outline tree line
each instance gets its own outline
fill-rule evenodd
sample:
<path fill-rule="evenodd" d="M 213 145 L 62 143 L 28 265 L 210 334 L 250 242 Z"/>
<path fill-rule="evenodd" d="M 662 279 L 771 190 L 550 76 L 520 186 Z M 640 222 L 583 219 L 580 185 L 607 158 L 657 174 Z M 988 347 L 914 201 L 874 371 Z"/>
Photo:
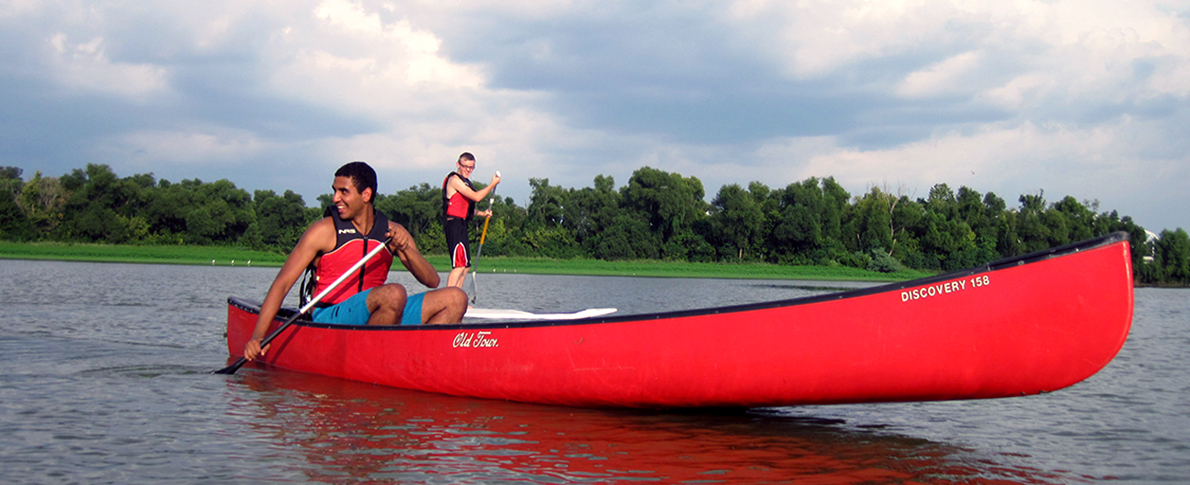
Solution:
<path fill-rule="evenodd" d="M 840 265 L 889 272 L 905 268 L 938 271 L 957 270 L 1118 231 L 1130 233 L 1135 281 L 1141 284 L 1190 286 L 1190 238 L 1183 229 L 1164 230 L 1152 241 L 1144 229 L 1116 211 L 1098 212 L 1098 202 L 1080 202 L 1069 196 L 1050 204 L 1042 193 L 1021 195 L 1013 208 L 1002 198 L 963 186 L 956 191 L 942 183 L 931 188 L 926 198 L 913 198 L 878 186 L 853 197 L 831 177 L 807 179 L 774 189 L 760 182 L 724 185 L 708 203 L 700 179 L 644 167 L 633 172 L 626 185 L 617 189 L 613 177 L 597 175 L 592 187 L 567 188 L 551 185 L 547 179 L 530 179 L 531 195 L 526 207 L 518 206 L 511 197 L 490 199 L 494 215 L 486 235 L 483 254 L 614 260 L 645 259 L 703 262 L 762 262 L 786 265 Z M 91 164 L 56 178 L 37 173 L 26 182 L 19 167 L 0 167 L 0 239 L 22 241 L 97 242 L 123 244 L 223 244 L 288 253 L 307 226 L 332 205 L 330 193 L 319 196 L 315 207 L 308 207 L 300 194 L 259 189 L 251 193 L 224 179 L 209 183 L 194 179 L 173 183 L 146 173 L 120 178 L 107 165 Z M 440 186 L 424 183 L 388 194 L 377 194 L 374 206 L 407 228 L 425 253 L 445 253 Z M 472 245 L 477 244 L 481 219 L 473 225 Z"/>

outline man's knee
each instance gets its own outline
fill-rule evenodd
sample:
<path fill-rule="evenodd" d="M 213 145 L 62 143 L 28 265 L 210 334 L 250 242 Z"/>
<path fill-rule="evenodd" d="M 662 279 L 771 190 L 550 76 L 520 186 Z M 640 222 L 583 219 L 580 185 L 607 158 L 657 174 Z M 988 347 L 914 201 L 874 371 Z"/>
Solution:
<path fill-rule="evenodd" d="M 372 289 L 369 295 L 369 307 L 373 309 L 380 308 L 386 308 L 398 310 L 403 310 L 407 297 L 406 289 L 402 285 L 396 284 L 387 284 L 382 286 Z"/>
<path fill-rule="evenodd" d="M 427 293 L 423 304 L 430 316 L 428 323 L 457 323 L 461 321 L 466 309 L 468 297 L 465 291 L 457 287 L 444 287 Z"/>
<path fill-rule="evenodd" d="M 467 303 L 468 297 L 467 293 L 463 289 L 456 287 L 450 287 L 439 290 L 446 293 L 445 297 L 449 303 L 449 305 L 459 308 L 465 308 Z"/>
<path fill-rule="evenodd" d="M 465 291 L 458 287 L 449 286 L 430 291 L 426 295 L 426 303 L 432 305 L 436 310 L 458 308 L 465 308 L 468 297 Z"/>

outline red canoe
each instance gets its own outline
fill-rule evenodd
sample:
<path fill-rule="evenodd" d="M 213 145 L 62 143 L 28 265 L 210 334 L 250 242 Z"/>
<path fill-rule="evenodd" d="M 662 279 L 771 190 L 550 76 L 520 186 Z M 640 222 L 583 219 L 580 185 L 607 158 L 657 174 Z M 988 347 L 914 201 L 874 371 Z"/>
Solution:
<path fill-rule="evenodd" d="M 1057 390 L 1084 380 L 1104 367 L 1122 347 L 1132 323 L 1133 291 L 1127 234 L 1116 234 L 961 271 L 918 280 L 799 299 L 669 313 L 570 320 L 404 327 L 344 327 L 298 321 L 275 339 L 264 363 L 277 367 L 409 389 L 472 397 L 575 406 L 664 408 L 687 407 L 746 407 L 809 404 L 972 399 L 1028 395 Z M 237 298 L 230 298 L 227 336 L 230 356 L 239 357 L 255 323 L 258 306 Z"/>

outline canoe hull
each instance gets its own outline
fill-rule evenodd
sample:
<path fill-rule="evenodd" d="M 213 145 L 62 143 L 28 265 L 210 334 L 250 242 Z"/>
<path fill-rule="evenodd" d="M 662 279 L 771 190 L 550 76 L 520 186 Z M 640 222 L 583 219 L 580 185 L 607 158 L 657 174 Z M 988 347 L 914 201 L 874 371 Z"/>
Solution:
<path fill-rule="evenodd" d="M 462 396 L 575 406 L 668 408 L 679 407 L 723 407 L 994 398 L 1034 394 L 1065 388 L 1090 376 L 1107 364 L 1123 345 L 1131 325 L 1133 301 L 1129 252 L 1126 236 L 1118 235 L 947 275 L 874 288 L 780 302 L 673 313 L 571 321 L 372 328 L 297 323 L 277 338 L 263 362 L 277 367 L 416 390 Z M 228 334 L 229 354 L 238 357 L 256 322 L 255 307 L 233 297 L 229 305 Z"/>

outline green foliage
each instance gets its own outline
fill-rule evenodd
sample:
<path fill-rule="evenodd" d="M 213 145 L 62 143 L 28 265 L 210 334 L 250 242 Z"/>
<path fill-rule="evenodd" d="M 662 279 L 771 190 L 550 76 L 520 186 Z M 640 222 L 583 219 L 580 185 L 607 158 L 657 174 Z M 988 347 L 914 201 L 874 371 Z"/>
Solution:
<path fill-rule="evenodd" d="M 610 228 L 602 234 L 596 247 L 595 257 L 599 259 L 612 260 L 657 259 L 660 255 L 658 249 L 660 242 L 658 236 L 650 230 L 648 222 L 638 214 L 626 213 L 618 216 L 613 220 Z"/>
<path fill-rule="evenodd" d="M 1190 284 L 1190 238 L 1183 229 L 1179 228 L 1175 231 L 1163 230 L 1156 244 L 1155 258 L 1161 267 L 1161 282 L 1183 286 Z"/>
<path fill-rule="evenodd" d="M 622 195 L 614 190 L 614 179 L 600 175 L 594 179 L 595 188 L 569 189 L 565 197 L 565 202 L 561 207 L 562 214 L 561 225 L 570 231 L 576 242 L 582 246 L 585 253 L 592 254 L 598 241 L 597 236 L 610 226 L 621 208 Z"/>
<path fill-rule="evenodd" d="M 851 206 L 843 232 L 846 237 L 845 243 L 851 251 L 869 252 L 873 250 L 891 248 L 893 239 L 894 228 L 892 224 L 892 216 L 895 205 L 899 199 L 874 186 L 868 193 L 858 198 L 853 206 Z"/>
<path fill-rule="evenodd" d="M 441 225 L 441 188 L 432 186 L 426 182 L 397 192 L 391 195 L 378 194 L 375 199 L 374 206 L 391 220 L 405 227 L 415 239 L 432 232 L 442 232 Z M 433 231 L 436 226 L 437 230 Z"/>
<path fill-rule="evenodd" d="M 545 257 L 559 259 L 569 259 L 579 257 L 583 255 L 581 248 L 567 229 L 563 227 L 556 226 L 554 227 L 539 227 L 525 233 L 522 238 L 525 245 L 529 247 L 534 254 Z"/>
<path fill-rule="evenodd" d="M 530 203 L 525 228 L 528 232 L 543 229 L 551 229 L 560 225 L 563 219 L 563 208 L 566 204 L 567 194 L 566 190 L 560 187 L 549 185 L 548 179 L 530 178 L 529 183 L 531 188 Z"/>
<path fill-rule="evenodd" d="M 298 240 L 310 223 L 321 217 L 321 211 L 305 207 L 304 198 L 288 189 L 281 197 L 271 190 L 257 190 L 254 194 L 255 221 L 244 234 L 241 242 L 248 247 L 261 248 L 265 247 L 284 248 L 293 248 Z"/>
<path fill-rule="evenodd" d="M 54 177 L 43 178 L 40 171 L 37 171 L 32 179 L 21 188 L 16 202 L 20 207 L 30 224 L 29 232 L 45 233 L 52 232 L 64 216 L 64 209 L 67 194 L 58 179 Z"/>
<path fill-rule="evenodd" d="M 856 251 L 856 252 L 840 254 L 834 261 L 844 266 L 854 268 L 867 268 L 872 266 L 872 257 L 867 253 Z"/>
<path fill-rule="evenodd" d="M 848 202 L 850 195 L 831 178 L 819 179 L 811 177 L 800 183 L 794 183 L 770 193 L 768 200 L 762 203 L 766 217 L 766 260 L 783 264 L 837 264 L 850 258 L 842 240 L 845 236 L 844 218 L 849 209 Z M 758 197 L 765 193 L 764 188 L 754 186 L 753 194 Z"/>
<path fill-rule="evenodd" d="M 785 252 L 808 254 L 823 246 L 825 239 L 822 216 L 826 213 L 825 200 L 817 189 L 816 179 L 810 178 L 800 184 L 789 184 L 779 196 L 777 207 L 780 212 L 768 212 L 774 226 L 771 233 L 773 242 Z"/>
<path fill-rule="evenodd" d="M 761 206 L 753 195 L 736 184 L 723 186 L 711 203 L 712 211 L 710 218 L 714 238 L 724 244 L 736 248 L 738 260 L 744 260 L 745 253 L 757 253 L 763 237 L 762 231 L 764 219 Z"/>
<path fill-rule="evenodd" d="M 903 271 L 907 269 L 901 262 L 889 255 L 878 251 L 874 251 L 866 268 L 869 271 L 884 273 L 894 273 Z"/>
<path fill-rule="evenodd" d="M 678 235 L 689 231 L 696 222 L 706 218 L 708 207 L 703 199 L 705 194 L 701 181 L 694 177 L 683 178 L 680 174 L 673 174 L 643 166 L 634 172 L 627 185 L 621 191 L 623 202 L 622 209 L 637 214 L 647 222 L 650 230 L 660 244 L 665 244 Z"/>
<path fill-rule="evenodd" d="M 548 179 L 532 179 L 529 205 L 517 206 L 512 198 L 491 197 L 493 213 L 484 241 L 483 255 L 606 261 L 669 261 L 705 264 L 768 262 L 784 267 L 818 266 L 903 275 L 907 269 L 931 271 L 956 270 L 1117 231 L 1129 233 L 1136 281 L 1141 284 L 1190 285 L 1190 239 L 1182 228 L 1164 231 L 1150 242 L 1146 230 L 1115 211 L 1098 213 L 1098 202 L 1080 202 L 1069 196 L 1048 204 L 1043 193 L 1020 195 L 1018 207 L 1009 207 L 1001 197 L 960 186 L 956 192 L 944 183 L 933 186 L 925 198 L 915 199 L 875 187 L 854 198 L 831 178 L 811 178 L 774 189 L 759 182 L 722 186 L 708 204 L 700 180 L 643 166 L 618 191 L 611 176 L 596 176 L 591 187 L 574 189 L 550 185 Z M 309 226 L 334 204 L 331 194 L 318 196 L 316 207 L 307 207 L 302 197 L 291 191 L 256 190 L 252 195 L 224 179 L 215 182 L 155 180 L 151 173 L 119 178 L 107 165 L 91 164 L 56 178 L 37 173 L 26 182 L 19 167 L 0 167 L 0 239 L 11 241 L 47 241 L 141 245 L 215 245 L 287 253 Z M 407 227 L 424 254 L 446 253 L 441 221 L 441 187 L 424 183 L 390 194 L 377 194 L 374 205 L 392 220 Z M 481 237 L 484 219 L 478 217 L 469 228 L 474 251 Z"/>
<path fill-rule="evenodd" d="M 10 190 L 0 190 L 0 239 L 15 241 L 26 241 L 34 236 L 32 229 L 33 225 L 29 220 L 25 213 L 16 202 L 15 198 Z"/>

